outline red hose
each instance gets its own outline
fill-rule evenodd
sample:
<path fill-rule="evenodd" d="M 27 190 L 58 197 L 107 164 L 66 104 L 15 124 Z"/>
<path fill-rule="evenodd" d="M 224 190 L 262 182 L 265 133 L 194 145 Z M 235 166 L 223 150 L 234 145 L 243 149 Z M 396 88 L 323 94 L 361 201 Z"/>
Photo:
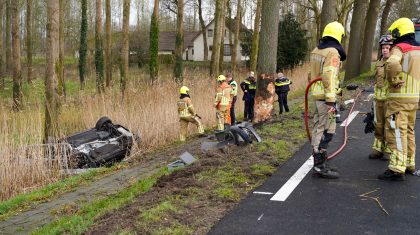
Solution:
<path fill-rule="evenodd" d="M 305 107 L 304 118 L 307 135 L 310 143 L 311 143 L 311 136 L 309 128 L 308 119 L 308 96 L 309 90 L 312 85 L 318 81 L 322 81 L 322 78 L 317 78 L 309 83 L 305 91 Z M 353 111 L 355 105 L 362 91 L 363 90 L 359 91 L 354 100 L 353 104 L 345 121 L 344 136 L 344 142 L 339 149 L 334 152 L 329 156 L 328 155 L 328 159 L 331 159 L 335 157 L 343 150 L 347 143 L 347 126 L 348 118 Z"/>

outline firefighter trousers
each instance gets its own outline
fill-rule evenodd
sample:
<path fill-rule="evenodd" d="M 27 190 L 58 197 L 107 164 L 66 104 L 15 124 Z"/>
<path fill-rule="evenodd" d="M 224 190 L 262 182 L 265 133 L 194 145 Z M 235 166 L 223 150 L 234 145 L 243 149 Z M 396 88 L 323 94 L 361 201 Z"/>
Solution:
<path fill-rule="evenodd" d="M 230 110 L 227 108 L 225 109 L 218 110 L 216 111 L 217 125 L 217 130 L 222 131 L 224 130 L 224 124 L 226 123 L 230 125 L 230 122 L 228 122 L 229 114 Z"/>
<path fill-rule="evenodd" d="M 388 168 L 394 172 L 405 173 L 405 169 L 414 170 L 415 168 L 415 155 L 416 149 L 414 127 L 415 129 L 416 113 L 418 105 L 415 103 L 401 104 L 391 101 L 387 102 L 388 107 L 387 108 L 385 130 L 385 134 L 388 145 L 391 151 L 389 164 Z M 397 105 L 401 108 L 396 111 L 395 107 L 393 112 L 388 111 L 391 105 Z"/>
<path fill-rule="evenodd" d="M 191 116 L 189 117 L 184 117 L 180 118 L 180 139 L 181 141 L 185 141 L 187 136 L 189 123 L 192 123 L 196 125 L 198 129 L 198 133 L 201 134 L 205 133 L 204 132 L 204 129 L 202 124 L 199 118 L 195 116 Z"/>
<path fill-rule="evenodd" d="M 373 104 L 374 104 L 374 123 L 375 127 L 374 136 L 374 141 L 372 147 L 372 149 L 378 152 L 383 153 L 390 153 L 390 151 L 387 145 L 385 138 L 385 119 L 386 107 L 385 102 L 387 101 L 379 100 L 375 100 Z"/>
<path fill-rule="evenodd" d="M 321 149 L 327 149 L 328 145 L 336 131 L 336 121 L 335 112 L 331 112 L 331 106 L 325 104 L 325 101 L 320 101 L 316 100 L 315 103 L 315 111 L 313 120 L 314 122 L 314 127 L 312 133 L 312 145 L 314 152 L 318 152 Z"/>

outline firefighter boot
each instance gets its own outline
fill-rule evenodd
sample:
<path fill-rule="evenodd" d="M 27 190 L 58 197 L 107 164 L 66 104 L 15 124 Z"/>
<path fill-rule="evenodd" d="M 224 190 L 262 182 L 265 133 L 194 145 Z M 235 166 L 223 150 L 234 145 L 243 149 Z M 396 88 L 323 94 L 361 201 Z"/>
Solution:
<path fill-rule="evenodd" d="M 373 150 L 371 154 L 369 154 L 368 158 L 371 159 L 381 159 L 385 156 L 384 155 L 383 153 L 376 150 Z"/>
<path fill-rule="evenodd" d="M 395 172 L 389 169 L 382 174 L 378 175 L 378 179 L 382 180 L 393 181 L 403 181 L 405 180 L 405 176 L 404 174 Z"/>
<path fill-rule="evenodd" d="M 331 179 L 335 179 L 339 178 L 339 173 L 335 171 L 333 171 L 325 164 L 326 160 L 326 155 L 323 156 L 321 153 L 315 153 L 313 154 L 314 160 L 313 175 L 316 176 L 323 178 Z"/>
<path fill-rule="evenodd" d="M 331 171 L 338 172 L 338 168 L 328 162 L 328 156 L 326 151 L 325 151 L 321 153 L 323 159 L 325 159 L 325 163 L 324 163 L 326 167 L 330 169 Z"/>

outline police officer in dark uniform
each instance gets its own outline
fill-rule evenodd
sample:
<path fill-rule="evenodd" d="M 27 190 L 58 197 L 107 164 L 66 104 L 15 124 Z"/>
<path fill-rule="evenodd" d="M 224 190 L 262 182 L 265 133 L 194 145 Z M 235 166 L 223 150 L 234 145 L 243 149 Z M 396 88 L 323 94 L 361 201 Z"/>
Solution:
<path fill-rule="evenodd" d="M 283 112 L 283 106 L 285 110 L 285 111 L 289 113 L 289 109 L 287 101 L 287 96 L 290 89 L 289 85 L 293 83 L 288 79 L 288 78 L 284 76 L 284 74 L 280 72 L 280 73 L 277 74 L 277 78 L 275 81 L 275 89 L 277 96 L 278 94 L 279 110 L 279 114 L 282 114 Z"/>
<path fill-rule="evenodd" d="M 244 93 L 243 99 L 245 103 L 244 114 L 244 120 L 247 120 L 252 121 L 254 113 L 254 102 L 256 91 L 256 83 L 254 75 L 254 72 L 250 71 L 248 78 L 239 85 Z"/>

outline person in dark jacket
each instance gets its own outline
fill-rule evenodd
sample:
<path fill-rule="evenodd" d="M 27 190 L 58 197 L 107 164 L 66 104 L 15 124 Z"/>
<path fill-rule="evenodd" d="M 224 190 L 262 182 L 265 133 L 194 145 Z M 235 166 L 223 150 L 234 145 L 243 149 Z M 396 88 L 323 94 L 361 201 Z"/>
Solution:
<path fill-rule="evenodd" d="M 244 120 L 247 121 L 252 121 L 254 113 L 254 102 L 256 91 L 256 80 L 255 82 L 254 72 L 250 71 L 248 78 L 241 83 L 240 86 L 242 90 L 244 93 L 243 99 L 245 103 L 244 114 Z"/>
<path fill-rule="evenodd" d="M 284 76 L 284 74 L 280 72 L 280 73 L 277 74 L 277 78 L 275 81 L 275 89 L 277 96 L 278 94 L 279 110 L 279 114 L 282 114 L 283 112 L 283 106 L 285 110 L 285 111 L 289 113 L 289 109 L 287 101 L 287 96 L 290 89 L 289 85 L 293 83 L 288 79 L 288 78 Z"/>

